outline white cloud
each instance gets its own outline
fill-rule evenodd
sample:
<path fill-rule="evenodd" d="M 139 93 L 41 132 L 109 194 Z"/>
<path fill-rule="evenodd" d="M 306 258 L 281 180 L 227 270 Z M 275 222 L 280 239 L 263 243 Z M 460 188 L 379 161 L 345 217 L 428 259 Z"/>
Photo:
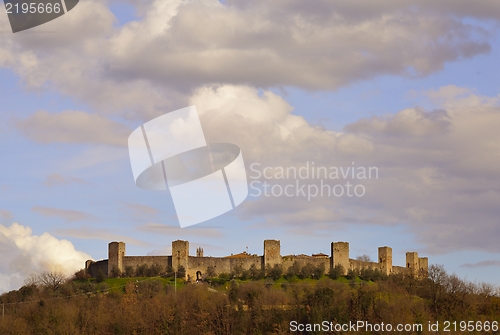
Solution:
<path fill-rule="evenodd" d="M 463 22 L 463 17 L 489 18 L 498 16 L 498 5 L 495 0 L 485 1 L 472 6 L 465 0 L 443 1 L 447 6 L 423 0 L 418 4 L 408 1 L 364 1 L 354 4 L 350 1 L 320 1 L 305 5 L 301 0 L 273 1 L 229 1 L 226 6 L 216 0 L 190 1 L 174 0 L 166 2 L 161 0 L 137 4 L 141 17 L 121 27 L 113 27 L 115 19 L 105 3 L 92 0 L 81 4 L 67 15 L 26 33 L 5 36 L 0 49 L 0 66 L 9 68 L 19 75 L 27 88 L 35 90 L 54 89 L 63 94 L 84 102 L 99 112 L 144 120 L 184 106 L 191 91 L 207 83 L 252 85 L 257 87 L 294 86 L 310 89 L 334 89 L 358 81 L 384 75 L 421 76 L 441 70 L 445 63 L 489 52 L 489 40 L 496 33 L 470 21 Z M 2 16 L 0 26 L 8 31 L 8 20 Z"/>
<path fill-rule="evenodd" d="M 418 108 L 405 109 L 393 115 L 363 119 L 349 125 L 341 132 L 333 132 L 309 125 L 303 118 L 291 114 L 292 108 L 281 98 L 268 91 L 260 95 L 256 89 L 240 86 L 222 86 L 199 88 L 190 101 L 198 106 L 205 134 L 209 142 L 226 142 L 238 144 L 242 149 L 247 168 L 256 161 L 263 166 L 302 166 L 309 162 L 315 162 L 316 166 L 351 166 L 353 161 L 358 166 L 373 166 L 379 169 L 379 179 L 362 181 L 366 188 L 366 195 L 361 198 L 318 197 L 308 202 L 305 198 L 263 197 L 243 203 L 236 211 L 243 218 L 264 220 L 266 227 L 282 227 L 296 233 L 300 231 L 305 234 L 334 229 L 343 224 L 406 225 L 419 243 L 426 246 L 430 254 L 467 249 L 500 252 L 496 237 L 500 231 L 498 225 L 500 194 L 500 135 L 497 128 L 500 123 L 499 97 L 480 97 L 470 90 L 456 87 L 444 87 L 426 94 L 441 101 L 432 112 Z M 285 184 L 285 179 L 274 184 Z"/>
<path fill-rule="evenodd" d="M 215 0 L 188 2 L 179 0 L 167 3 L 155 2 L 141 21 L 130 23 L 111 38 L 109 71 L 114 75 L 138 79 L 146 77 L 155 81 L 187 87 L 195 87 L 204 82 L 215 83 L 250 84 L 263 87 L 287 85 L 316 89 L 338 88 L 351 82 L 385 74 L 406 75 L 431 73 L 441 69 L 446 62 L 487 52 L 491 49 L 486 42 L 487 32 L 476 26 L 464 24 L 450 13 L 446 13 L 430 4 L 415 5 L 409 2 L 363 2 L 362 6 L 349 4 L 343 1 L 333 3 L 323 1 L 305 6 L 301 1 L 254 1 L 247 3 L 232 0 L 226 6 Z M 495 8 L 494 3 L 482 3 L 481 8 Z M 479 14 L 468 12 L 456 12 L 458 16 Z M 148 53 L 147 61 L 142 57 Z"/>
<path fill-rule="evenodd" d="M 23 281 L 33 273 L 40 273 L 46 271 L 57 271 L 69 276 L 80 269 L 84 267 L 85 261 L 92 258 L 87 254 L 76 250 L 71 242 L 67 240 L 59 240 L 48 233 L 45 233 L 39 236 L 34 235 L 30 227 L 24 226 L 14 222 L 10 227 L 0 225 L 0 253 L 2 256 L 0 260 L 0 292 L 18 288 L 23 285 Z"/>

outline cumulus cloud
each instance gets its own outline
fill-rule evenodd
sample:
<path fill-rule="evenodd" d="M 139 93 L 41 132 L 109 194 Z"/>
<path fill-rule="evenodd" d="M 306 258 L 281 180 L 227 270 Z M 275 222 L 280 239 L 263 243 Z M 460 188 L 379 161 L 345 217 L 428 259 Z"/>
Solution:
<path fill-rule="evenodd" d="M 293 109 L 284 99 L 268 91 L 262 93 L 250 86 L 295 86 L 310 89 L 334 89 L 347 84 L 381 75 L 421 76 L 438 71 L 448 62 L 489 52 L 488 40 L 495 34 L 469 18 L 499 18 L 500 8 L 498 0 L 486 0 L 471 6 L 467 0 L 419 1 L 400 0 L 362 1 L 318 1 L 312 4 L 297 0 L 269 1 L 227 1 L 226 6 L 215 0 L 192 2 L 182 0 L 141 2 L 140 19 L 118 28 L 113 27 L 113 15 L 102 1 L 89 0 L 67 15 L 32 31 L 53 30 L 62 34 L 20 34 L 4 36 L 0 49 L 0 66 L 11 69 L 20 76 L 25 87 L 32 90 L 53 90 L 89 104 L 98 114 L 69 111 L 57 114 L 38 112 L 19 122 L 18 127 L 27 136 L 39 142 L 100 143 L 123 145 L 128 129 L 98 115 L 118 115 L 138 122 L 186 105 L 188 100 L 197 105 L 208 142 L 233 142 L 241 147 L 247 164 L 258 162 L 264 165 L 295 166 L 314 161 L 318 165 L 350 166 L 351 162 L 379 167 L 380 179 L 366 182 L 367 195 L 360 199 L 321 198 L 309 203 L 298 199 L 254 199 L 243 204 L 239 213 L 247 217 L 264 217 L 267 224 L 311 231 L 315 227 L 327 230 L 338 224 L 405 224 L 431 252 L 442 252 L 459 249 L 478 249 L 498 252 L 498 203 L 500 199 L 498 153 L 500 149 L 498 97 L 482 97 L 465 88 L 450 86 L 426 93 L 436 104 L 436 110 L 410 108 L 393 115 L 360 120 L 348 126 L 341 132 L 334 132 L 310 125 L 302 118 L 292 113 Z M 113 148 L 112 152 L 94 150 L 76 158 L 72 164 L 76 169 L 127 153 Z M 147 231 L 171 233 L 172 229 L 151 225 L 140 228 Z M 7 17 L 0 15 L 0 29 L 8 30 Z M 81 125 L 74 127 L 75 120 L 81 120 Z"/>
<path fill-rule="evenodd" d="M 62 209 L 36 206 L 32 208 L 32 211 L 37 213 L 43 216 L 50 217 L 54 217 L 62 219 L 66 222 L 89 221 L 94 221 L 98 218 L 91 214 L 85 212 L 73 210 Z"/>
<path fill-rule="evenodd" d="M 436 100 L 436 109 L 428 111 L 421 108 L 405 109 L 396 114 L 363 119 L 346 126 L 341 132 L 334 132 L 310 125 L 302 118 L 293 114 L 291 106 L 280 97 L 265 91 L 261 94 L 255 89 L 242 86 L 201 87 L 193 96 L 190 103 L 198 105 L 204 130 L 209 142 L 228 142 L 238 144 L 242 149 L 247 168 L 253 163 L 259 163 L 263 167 L 299 167 L 314 162 L 317 166 L 338 167 L 361 166 L 378 168 L 379 178 L 360 182 L 366 187 L 366 195 L 359 198 L 318 197 L 309 201 L 303 197 L 267 197 L 251 198 L 236 211 L 243 218 L 260 219 L 266 227 L 280 227 L 305 234 L 334 229 L 346 224 L 405 225 L 419 243 L 426 246 L 429 253 L 439 253 L 466 249 L 500 252 L 496 237 L 500 232 L 497 219 L 500 213 L 497 205 L 500 200 L 500 136 L 497 130 L 500 119 L 499 97 L 483 97 L 466 88 L 447 86 L 425 94 Z M 274 184 L 288 184 L 289 180 L 273 180 Z M 254 171 L 248 171 L 250 176 L 255 175 Z"/>
<path fill-rule="evenodd" d="M 466 0 L 440 2 L 422 1 L 417 4 L 409 1 L 364 1 L 354 4 L 350 1 L 319 1 L 306 5 L 300 0 L 272 1 L 229 1 L 223 5 L 218 0 L 189 1 L 175 0 L 171 1 L 133 2 L 139 9 L 140 18 L 121 27 L 114 27 L 115 18 L 104 2 L 93 0 L 78 5 L 78 10 L 37 28 L 32 32 L 57 31 L 57 34 L 19 34 L 6 36 L 0 48 L 0 66 L 9 68 L 19 75 L 27 88 L 35 90 L 54 89 L 63 94 L 85 102 L 100 112 L 144 120 L 185 105 L 191 91 L 207 83 L 252 85 L 257 87 L 294 86 L 310 89 L 334 89 L 353 82 L 383 75 L 422 76 L 438 71 L 448 62 L 485 53 L 490 50 L 489 40 L 495 33 L 471 21 L 463 22 L 464 17 L 487 18 L 498 17 L 499 7 L 495 0 L 484 1 L 472 7 Z M 8 30 L 8 20 L 2 16 L 0 26 Z"/>
<path fill-rule="evenodd" d="M 24 226 L 14 222 L 11 226 L 0 225 L 0 252 L 2 256 L 0 260 L 0 291 L 7 291 L 22 286 L 24 279 L 34 273 L 40 273 L 46 271 L 57 271 L 69 276 L 83 267 L 86 260 L 92 258 L 87 254 L 76 250 L 71 242 L 66 240 L 60 240 L 46 232 L 40 236 L 34 235 L 30 227 Z"/>
<path fill-rule="evenodd" d="M 346 3 L 321 1 L 307 6 L 298 0 L 269 2 L 263 1 L 242 2 L 232 0 L 225 5 L 215 0 L 188 2 L 179 0 L 167 3 L 155 2 L 141 21 L 130 23 L 110 39 L 110 74 L 137 79 L 147 77 L 155 81 L 189 87 L 196 86 L 201 82 L 247 84 L 263 87 L 289 85 L 315 89 L 328 89 L 337 88 L 354 81 L 384 74 L 409 75 L 425 75 L 441 69 L 446 62 L 487 52 L 491 49 L 486 41 L 487 33 L 480 28 L 464 24 L 454 16 L 428 4 L 417 6 L 409 2 L 385 4 L 363 2 L 363 7 Z M 483 6 L 497 8 L 492 2 Z M 143 58 L 144 53 L 149 55 L 147 63 Z"/>
<path fill-rule="evenodd" d="M 332 148 L 339 144 L 335 132 L 325 130 L 319 127 L 311 126 L 303 117 L 291 114 L 293 108 L 281 97 L 269 91 L 264 91 L 260 96 L 257 89 L 245 86 L 227 86 L 205 87 L 198 89 L 190 99 L 190 103 L 196 105 L 198 110 L 206 138 L 208 142 L 227 142 L 239 145 L 245 153 L 245 159 L 255 160 L 272 159 L 277 156 L 291 163 L 296 160 L 298 154 L 303 159 L 307 157 L 312 160 L 319 160 L 331 158 L 332 151 L 323 149 Z"/>

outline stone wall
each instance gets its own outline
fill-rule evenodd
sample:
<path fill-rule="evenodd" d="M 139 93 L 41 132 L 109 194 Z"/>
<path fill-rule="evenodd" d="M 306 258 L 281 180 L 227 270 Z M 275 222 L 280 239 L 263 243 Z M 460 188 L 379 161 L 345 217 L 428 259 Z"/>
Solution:
<path fill-rule="evenodd" d="M 198 276 L 204 277 L 206 275 L 208 267 L 213 267 L 216 274 L 226 273 L 229 274 L 233 272 L 238 266 L 243 270 L 249 270 L 254 265 L 259 271 L 262 267 L 263 256 L 257 256 L 245 258 L 229 258 L 207 257 L 197 257 L 189 256 L 189 263 L 187 271 L 187 275 L 191 278 L 196 279 L 198 271 L 199 272 Z"/>
<path fill-rule="evenodd" d="M 379 270 L 381 271 L 381 265 L 380 263 L 370 262 L 361 261 L 359 260 L 349 259 L 349 265 L 350 263 L 349 269 L 352 270 L 356 270 L 361 271 L 362 269 Z"/>
<path fill-rule="evenodd" d="M 392 274 L 400 274 L 409 275 L 410 273 L 410 269 L 406 267 L 397 266 L 393 266 L 393 270 Z"/>
<path fill-rule="evenodd" d="M 100 261 L 87 261 L 86 264 L 86 270 L 89 275 L 93 278 L 96 278 L 100 270 L 102 272 L 104 276 L 108 276 L 108 260 L 102 260 Z"/>
<path fill-rule="evenodd" d="M 348 270 L 359 270 L 366 269 L 379 270 L 386 274 L 404 274 L 416 277 L 426 277 L 428 270 L 428 258 L 419 258 L 416 252 L 406 252 L 406 263 L 404 267 L 392 265 L 392 248 L 385 246 L 378 249 L 379 262 L 366 262 L 349 258 L 349 242 L 331 242 L 331 258 L 322 258 L 303 255 L 280 256 L 280 240 L 264 240 L 264 256 L 251 256 L 245 253 L 222 258 L 218 257 L 203 257 L 201 252 L 197 253 L 198 257 L 189 256 L 189 242 L 178 240 L 172 242 L 172 256 L 125 256 L 125 242 L 111 242 L 108 249 L 109 253 L 109 259 L 96 262 L 89 260 L 85 264 L 87 271 L 92 277 L 96 277 L 100 270 L 108 277 L 114 267 L 124 272 L 126 268 L 130 266 L 135 270 L 138 266 L 145 265 L 149 267 L 155 264 L 160 265 L 164 270 L 170 266 L 176 270 L 182 265 L 186 271 L 186 279 L 204 278 L 209 267 L 213 268 L 216 275 L 223 273 L 231 274 L 238 268 L 242 270 L 248 270 L 253 266 L 260 270 L 266 270 L 276 265 L 281 266 L 284 274 L 296 261 L 300 268 L 310 264 L 316 267 L 323 265 L 326 273 L 338 264 L 343 266 L 345 275 Z"/>
<path fill-rule="evenodd" d="M 172 266 L 171 256 L 125 256 L 123 259 L 123 270 L 130 266 L 135 270 L 138 266 L 145 265 L 149 267 L 156 264 L 160 265 L 164 271 L 168 266 Z"/>
<path fill-rule="evenodd" d="M 323 265 L 326 273 L 328 273 L 330 269 L 330 258 L 316 258 L 309 256 L 299 256 L 291 255 L 289 256 L 284 256 L 283 255 L 281 265 L 282 263 L 283 273 L 286 273 L 289 268 L 293 266 L 296 261 L 301 268 L 308 264 L 311 264 L 316 267 Z"/>

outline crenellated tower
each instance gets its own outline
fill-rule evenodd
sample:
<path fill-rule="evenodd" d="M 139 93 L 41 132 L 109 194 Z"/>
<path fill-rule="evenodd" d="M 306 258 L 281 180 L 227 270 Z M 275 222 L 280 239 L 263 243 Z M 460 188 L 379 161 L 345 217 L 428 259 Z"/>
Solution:
<path fill-rule="evenodd" d="M 108 246 L 108 270 L 107 275 L 110 276 L 113 270 L 113 269 L 117 269 L 120 273 L 124 271 L 123 264 L 123 259 L 125 255 L 125 242 L 111 242 Z"/>
<path fill-rule="evenodd" d="M 333 268 L 338 265 L 341 265 L 343 268 L 343 275 L 346 275 L 350 268 L 349 255 L 349 242 L 331 242 L 331 267 Z"/>

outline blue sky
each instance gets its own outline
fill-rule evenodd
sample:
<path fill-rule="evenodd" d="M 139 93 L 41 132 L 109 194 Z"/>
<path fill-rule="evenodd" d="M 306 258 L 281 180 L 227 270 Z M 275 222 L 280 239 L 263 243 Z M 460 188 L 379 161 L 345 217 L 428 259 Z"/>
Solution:
<path fill-rule="evenodd" d="M 459 5 L 453 12 L 424 2 L 417 8 L 385 1 L 368 13 L 343 2 L 336 8 L 303 10 L 295 0 L 273 5 L 258 1 L 245 9 L 240 1 L 217 2 L 207 0 L 197 4 L 175 1 L 81 2 L 74 10 L 57 20 L 24 33 L 0 34 L 0 149 L 3 154 L 0 166 L 0 243 L 13 259 L 0 265 L 0 291 L 18 287 L 30 272 L 45 270 L 37 256 L 73 270 L 87 256 L 96 259 L 107 258 L 107 242 L 125 240 L 128 255 L 168 254 L 171 240 L 188 239 L 192 255 L 197 246 L 203 246 L 207 255 L 221 256 L 244 251 L 261 254 L 264 239 L 281 239 L 282 254 L 328 252 L 331 241 L 350 241 L 351 257 L 366 254 L 377 260 L 377 246 L 392 246 L 394 265 L 404 265 L 405 251 L 417 251 L 432 264 L 444 264 L 446 269 L 468 279 L 499 284 L 500 252 L 495 234 L 500 232 L 496 207 L 500 198 L 500 160 L 496 137 L 489 138 L 500 119 L 499 8 L 495 1 L 478 4 L 479 10 Z M 379 167 L 381 178 L 367 184 L 367 196 L 362 199 L 322 199 L 250 198 L 231 212 L 189 228 L 181 229 L 169 193 L 143 190 L 134 185 L 126 144 L 127 134 L 149 119 L 195 103 L 208 141 L 238 143 L 248 168 L 253 161 L 266 166 L 301 166 L 312 160 L 323 166 L 346 166 L 350 162 Z M 263 25 L 276 13 L 286 13 L 270 26 Z M 12 223 L 33 229 L 31 233 L 18 233 Z M 0 12 L 1 31 L 9 30 L 7 19 Z M 47 241 L 40 238 L 44 233 L 56 238 Z M 40 248 L 57 250 L 45 254 Z M 72 247 L 60 241 L 70 240 Z"/>

